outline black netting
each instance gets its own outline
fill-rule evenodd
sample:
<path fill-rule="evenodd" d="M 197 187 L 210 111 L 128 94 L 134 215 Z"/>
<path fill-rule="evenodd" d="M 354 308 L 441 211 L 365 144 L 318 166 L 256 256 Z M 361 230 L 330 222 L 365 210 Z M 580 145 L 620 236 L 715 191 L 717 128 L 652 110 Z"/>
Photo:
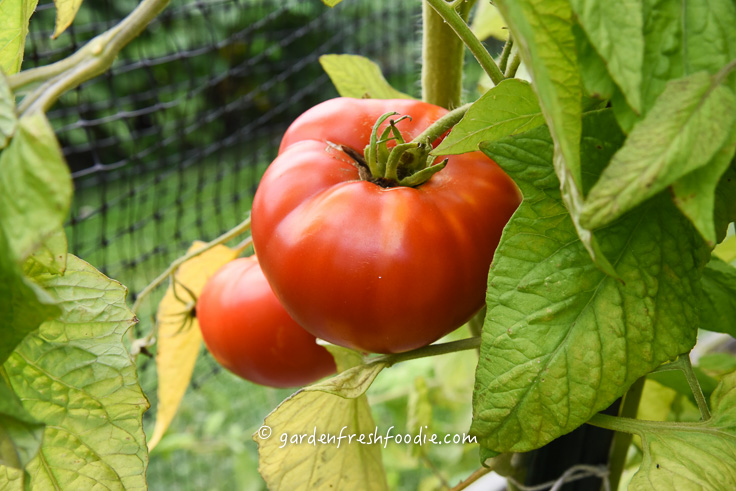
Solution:
<path fill-rule="evenodd" d="M 211 240 L 246 217 L 260 176 L 275 155 L 282 132 L 295 117 L 314 104 L 337 95 L 317 60 L 324 53 L 355 53 L 377 60 L 393 85 L 409 94 L 418 92 L 419 3 L 388 0 L 347 0 L 330 10 L 318 0 L 175 0 L 142 35 L 124 49 L 110 71 L 65 95 L 48 113 L 73 173 L 76 193 L 68 224 L 69 250 L 129 287 L 131 298 L 183 253 L 195 239 Z M 220 370 L 206 353 L 197 365 L 194 381 L 170 434 L 152 456 L 149 471 L 150 489 L 245 489 L 262 486 L 256 474 L 255 446 L 249 437 L 268 411 L 290 392 L 261 389 Z M 30 26 L 23 69 L 49 64 L 66 56 L 128 14 L 138 2 L 132 0 L 97 0 L 84 3 L 73 25 L 58 40 L 50 40 L 56 14 L 51 0 L 41 0 Z M 152 361 L 141 362 L 141 382 L 153 406 L 146 417 L 148 432 L 155 412 L 157 383 Z M 140 312 L 139 334 L 150 329 L 156 296 Z"/>

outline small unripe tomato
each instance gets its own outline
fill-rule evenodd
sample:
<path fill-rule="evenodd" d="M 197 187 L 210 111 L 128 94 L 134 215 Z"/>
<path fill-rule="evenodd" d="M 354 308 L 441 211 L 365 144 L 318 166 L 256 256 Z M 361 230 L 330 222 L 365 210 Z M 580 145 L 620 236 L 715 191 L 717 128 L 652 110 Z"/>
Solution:
<path fill-rule="evenodd" d="M 223 367 L 240 377 L 261 385 L 284 388 L 306 385 L 336 371 L 333 358 L 325 348 L 316 344 L 316 338 L 300 327 L 281 306 L 263 274 L 255 256 L 233 260 L 216 272 L 207 282 L 197 302 L 196 313 L 205 344 L 212 355 Z"/>

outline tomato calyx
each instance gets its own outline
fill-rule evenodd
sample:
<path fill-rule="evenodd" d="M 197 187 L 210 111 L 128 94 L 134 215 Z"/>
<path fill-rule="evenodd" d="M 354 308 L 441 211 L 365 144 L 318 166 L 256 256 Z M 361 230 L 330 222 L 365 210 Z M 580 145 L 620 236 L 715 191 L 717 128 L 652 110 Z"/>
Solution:
<path fill-rule="evenodd" d="M 420 140 L 406 142 L 396 125 L 404 119 L 411 119 L 407 114 L 396 119 L 390 119 L 388 125 L 383 131 L 379 138 L 378 132 L 381 125 L 389 118 L 399 113 L 389 112 L 382 115 L 373 126 L 369 144 L 365 147 L 363 155 L 353 148 L 342 145 L 335 145 L 352 159 L 359 172 L 360 179 L 368 181 L 385 188 L 401 186 L 410 187 L 419 186 L 445 167 L 447 159 L 435 165 L 436 157 L 429 154 L 433 148 L 430 138 L 426 136 Z M 388 143 L 394 141 L 395 145 L 389 149 Z"/>

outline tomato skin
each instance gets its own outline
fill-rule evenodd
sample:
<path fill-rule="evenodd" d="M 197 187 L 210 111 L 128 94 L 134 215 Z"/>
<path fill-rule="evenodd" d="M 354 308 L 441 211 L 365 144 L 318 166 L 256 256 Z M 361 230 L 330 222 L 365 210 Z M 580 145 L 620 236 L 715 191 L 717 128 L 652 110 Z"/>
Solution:
<path fill-rule="evenodd" d="M 255 196 L 252 212 L 252 235 L 265 275 L 285 308 L 307 331 L 332 343 L 364 351 L 383 353 L 403 352 L 429 344 L 468 321 L 484 303 L 488 271 L 503 228 L 521 200 L 516 186 L 495 163 L 479 152 L 449 157 L 447 167 L 416 188 L 402 187 L 385 188 L 359 178 L 357 168 L 346 154 L 327 142 L 349 146 L 361 152 L 368 143 L 370 129 L 380 115 L 391 110 L 413 117 L 397 124 L 407 140 L 419 134 L 425 127 L 448 111 L 419 101 L 393 100 L 363 100 L 339 98 L 328 101 L 306 111 L 287 131 L 278 156 L 263 176 Z"/>
<path fill-rule="evenodd" d="M 304 330 L 289 316 L 273 293 L 255 257 L 234 259 L 220 269 L 207 282 L 197 302 L 196 311 L 201 331 L 208 350 L 221 365 L 236 375 L 261 385 L 285 388 L 305 385 L 335 372 L 336 368 L 332 357 L 325 348 L 316 344 L 315 337 Z"/>

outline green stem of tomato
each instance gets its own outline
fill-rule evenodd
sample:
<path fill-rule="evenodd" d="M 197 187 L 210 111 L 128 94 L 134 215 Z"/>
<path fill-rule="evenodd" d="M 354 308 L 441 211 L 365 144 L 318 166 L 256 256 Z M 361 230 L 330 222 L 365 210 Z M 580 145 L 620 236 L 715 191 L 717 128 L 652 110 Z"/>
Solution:
<path fill-rule="evenodd" d="M 669 431 L 678 432 L 685 432 L 706 433 L 721 436 L 721 430 L 716 427 L 709 426 L 707 422 L 686 422 L 656 421 L 640 420 L 607 415 L 597 413 L 586 423 L 602 428 L 614 431 L 635 434 L 641 436 L 648 432 L 665 432 Z"/>
<path fill-rule="evenodd" d="M 439 14 L 425 1 L 423 5 L 422 74 L 422 99 L 426 102 L 448 108 L 460 106 L 462 93 L 462 81 L 464 58 L 464 48 L 462 42 Z M 448 6 L 457 16 L 458 14 Z"/>
<path fill-rule="evenodd" d="M 508 61 L 513 47 L 513 39 L 510 34 L 502 50 L 499 61 L 499 69 L 501 72 L 505 72 L 507 68 Z"/>
<path fill-rule="evenodd" d="M 422 133 L 412 140 L 412 142 L 417 143 L 433 142 L 442 136 L 459 122 L 465 115 L 472 104 L 468 103 L 449 112 L 436 121 L 422 132 Z"/>
<path fill-rule="evenodd" d="M 651 373 L 680 370 L 679 371 L 683 372 L 695 399 L 703 420 L 708 420 L 711 416 L 703 391 L 695 374 L 688 354 L 680 355 L 675 361 L 660 366 Z"/>
<path fill-rule="evenodd" d="M 514 78 L 516 74 L 521 63 L 520 52 L 516 51 L 507 66 L 505 73 L 505 78 Z"/>
<path fill-rule="evenodd" d="M 681 364 L 682 370 L 687 380 L 701 414 L 702 420 L 708 420 L 711 418 L 711 414 L 709 410 L 708 405 L 696 375 L 693 369 L 689 355 L 685 354 L 680 356 L 676 362 Z"/>
<path fill-rule="evenodd" d="M 480 41 L 471 30 L 461 15 L 453 8 L 453 4 L 447 3 L 447 0 L 425 0 L 456 34 L 468 48 L 477 60 L 483 69 L 489 76 L 495 85 L 498 85 L 505 77 L 489 53 Z"/>
<path fill-rule="evenodd" d="M 372 364 L 377 363 L 384 363 L 389 366 L 402 362 L 422 358 L 441 355 L 461 351 L 470 350 L 479 347 L 481 342 L 480 337 L 473 337 L 460 340 L 444 343 L 430 345 L 420 348 L 402 353 L 383 355 L 373 358 L 368 362 Z"/>

